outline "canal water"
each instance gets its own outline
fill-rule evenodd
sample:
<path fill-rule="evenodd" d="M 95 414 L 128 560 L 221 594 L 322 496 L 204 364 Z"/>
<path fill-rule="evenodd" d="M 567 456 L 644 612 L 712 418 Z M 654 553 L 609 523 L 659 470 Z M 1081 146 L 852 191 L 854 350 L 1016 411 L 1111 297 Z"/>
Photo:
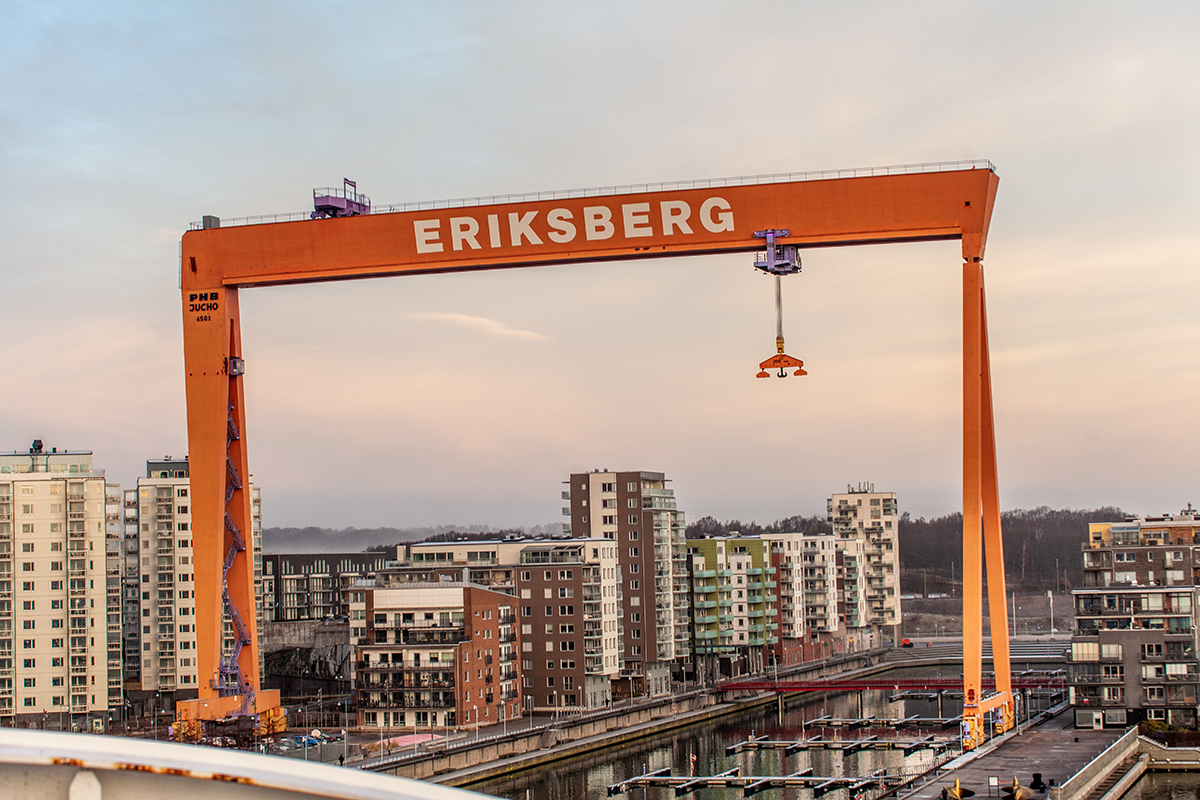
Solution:
<path fill-rule="evenodd" d="M 1161 773 L 1147 773 L 1123 796 L 1122 800 L 1195 800 L 1200 797 L 1200 774 L 1181 772 L 1165 772 Z"/>
<path fill-rule="evenodd" d="M 627 746 L 466 787 L 478 792 L 516 800 L 603 800 L 608 786 L 643 773 L 670 767 L 673 775 L 689 775 L 694 758 L 694 775 L 712 775 L 740 766 L 742 775 L 786 775 L 812 766 L 814 776 L 863 776 L 885 767 L 891 774 L 917 775 L 933 767 L 935 758 L 931 750 L 921 750 L 905 757 L 903 750 L 865 750 L 846 756 L 835 750 L 804 751 L 785 757 L 783 750 L 769 750 L 725 756 L 725 748 L 757 735 L 779 740 L 794 740 L 817 735 L 842 739 L 877 735 L 882 739 L 913 739 L 931 735 L 957 745 L 957 725 L 944 731 L 939 728 L 866 728 L 855 731 L 814 726 L 812 720 L 827 715 L 840 719 L 860 717 L 860 701 L 858 693 L 817 698 L 785 709 L 781 718 L 776 705 L 632 743 Z M 892 703 L 885 691 L 862 691 L 862 713 L 882 718 L 939 717 L 937 699 L 910 696 Z M 810 800 L 812 791 L 800 788 L 766 790 L 759 795 L 764 800 Z M 636 789 L 624 795 L 625 800 L 674 800 L 674 789 Z M 696 800 L 724 800 L 741 796 L 741 790 L 707 789 L 689 795 Z M 945 697 L 940 717 L 951 718 L 961 714 L 961 699 Z M 844 789 L 823 795 L 830 800 L 853 800 Z"/>

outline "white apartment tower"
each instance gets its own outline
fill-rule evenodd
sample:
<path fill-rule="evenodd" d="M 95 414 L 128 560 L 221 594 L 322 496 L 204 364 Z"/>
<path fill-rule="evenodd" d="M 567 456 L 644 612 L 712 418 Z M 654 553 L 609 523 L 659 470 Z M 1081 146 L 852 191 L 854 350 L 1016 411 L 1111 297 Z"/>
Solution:
<path fill-rule="evenodd" d="M 853 610 L 849 591 L 845 599 L 847 626 L 860 629 L 859 635 L 867 638 L 866 645 L 876 645 L 880 628 L 893 628 L 900 623 L 898 531 L 899 515 L 895 492 L 875 492 L 873 484 L 861 483 L 856 487 L 847 486 L 847 492 L 832 495 L 827 502 L 828 519 L 832 526 L 834 535 L 840 540 L 858 540 L 862 546 L 862 562 L 858 570 L 865 596 L 865 608 Z M 857 618 L 858 625 L 851 624 Z"/>
<path fill-rule="evenodd" d="M 789 639 L 801 639 L 808 632 L 823 634 L 837 634 L 842 627 L 839 611 L 838 566 L 840 548 L 835 537 L 829 534 L 765 533 L 760 537 L 770 543 L 772 555 L 779 555 L 778 592 L 780 603 L 780 636 Z"/>
<path fill-rule="evenodd" d="M 103 471 L 92 467 L 92 452 L 48 450 L 36 439 L 27 453 L 0 453 L 0 721 L 11 726 L 21 722 L 65 728 L 103 730 L 109 707 L 105 526 L 106 485 Z"/>
<path fill-rule="evenodd" d="M 157 692 L 161 699 L 158 708 L 170 708 L 172 700 L 196 698 L 198 687 L 193 547 L 189 493 L 190 485 L 187 459 L 166 458 L 147 461 L 146 476 L 138 479 L 137 489 L 126 493 L 125 573 L 126 667 L 137 667 L 137 688 L 143 692 Z M 253 549 L 258 625 L 262 625 L 261 491 L 251 483 Z M 227 655 L 233 648 L 233 627 L 227 616 L 223 626 L 222 652 Z"/>

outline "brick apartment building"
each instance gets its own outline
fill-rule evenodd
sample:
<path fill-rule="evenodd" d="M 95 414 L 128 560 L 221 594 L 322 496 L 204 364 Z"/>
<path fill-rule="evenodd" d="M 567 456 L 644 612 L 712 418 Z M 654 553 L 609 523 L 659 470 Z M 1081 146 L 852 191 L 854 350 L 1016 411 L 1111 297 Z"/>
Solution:
<path fill-rule="evenodd" d="M 666 487 L 667 480 L 662 473 L 638 471 L 622 472 L 598 471 L 572 474 L 562 498 L 571 504 L 563 511 L 571 520 L 568 531 L 572 537 L 609 539 L 617 544 L 623 583 L 623 657 L 621 676 L 629 681 L 628 691 L 637 694 L 647 691 L 647 674 L 669 669 L 680 674 L 691 657 L 690 625 L 690 594 L 683 512 L 678 510 L 673 490 Z"/>
<path fill-rule="evenodd" d="M 469 584 L 445 582 L 392 588 L 366 588 L 366 644 L 356 645 L 356 700 L 359 726 L 418 730 L 492 724 L 521 716 L 520 642 L 514 597 Z"/>

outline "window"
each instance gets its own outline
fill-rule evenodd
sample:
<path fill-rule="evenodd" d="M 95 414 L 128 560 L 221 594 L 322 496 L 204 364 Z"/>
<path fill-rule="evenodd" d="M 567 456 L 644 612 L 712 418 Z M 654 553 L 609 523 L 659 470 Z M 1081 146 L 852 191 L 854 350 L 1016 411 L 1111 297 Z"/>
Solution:
<path fill-rule="evenodd" d="M 559 611 L 560 615 L 565 616 L 573 616 L 574 612 L 574 608 L 573 605 L 564 605 L 559 607 Z"/>
<path fill-rule="evenodd" d="M 627 492 L 636 492 L 638 489 L 638 484 L 635 482 L 627 482 Z"/>
<path fill-rule="evenodd" d="M 628 537 L 629 541 L 638 541 L 638 532 L 634 530 L 628 532 Z"/>
<path fill-rule="evenodd" d="M 630 514 L 628 518 L 629 524 L 634 525 L 638 524 L 638 519 L 637 515 Z"/>
<path fill-rule="evenodd" d="M 637 580 L 630 580 L 630 591 L 634 591 L 638 590 L 640 586 L 640 582 Z"/>
<path fill-rule="evenodd" d="M 633 623 L 641 623 L 641 613 L 635 612 L 630 614 L 630 621 Z"/>
<path fill-rule="evenodd" d="M 531 571 L 526 570 L 521 572 L 521 581 L 527 582 L 531 580 Z"/>
<path fill-rule="evenodd" d="M 559 634 L 572 634 L 575 632 L 575 628 L 574 624 L 560 624 L 559 629 Z M 548 631 L 548 633 L 552 633 L 552 631 Z"/>
<path fill-rule="evenodd" d="M 573 579 L 573 570 L 559 570 L 559 580 L 569 580 Z"/>
<path fill-rule="evenodd" d="M 521 612 L 523 617 L 528 617 L 532 616 L 532 607 L 526 606 L 522 606 Z"/>
<path fill-rule="evenodd" d="M 641 639 L 641 629 L 635 628 L 631 630 L 631 638 L 636 639 Z"/>
<path fill-rule="evenodd" d="M 558 595 L 560 599 L 573 598 L 573 587 L 560 587 Z"/>
<path fill-rule="evenodd" d="M 634 557 L 635 558 L 639 556 L 639 551 L 637 547 L 630 547 L 629 552 L 630 557 Z"/>
<path fill-rule="evenodd" d="M 615 492 L 615 483 L 601 483 L 601 492 Z"/>
<path fill-rule="evenodd" d="M 602 525 L 616 525 L 616 515 L 602 515 Z"/>
<path fill-rule="evenodd" d="M 23 542 L 22 545 L 22 552 L 26 553 L 30 553 L 34 552 L 34 543 L 28 542 Z"/>
<path fill-rule="evenodd" d="M 34 571 L 34 562 L 22 562 L 22 572 L 30 572 Z"/>
<path fill-rule="evenodd" d="M 26 600 L 28 601 L 23 601 L 23 610 L 29 611 L 30 610 L 35 610 L 35 601 L 31 600 Z"/>
<path fill-rule="evenodd" d="M 1114 659 L 1118 660 L 1123 658 L 1123 646 L 1120 644 L 1106 644 L 1101 644 L 1101 650 L 1100 655 L 1101 659 Z"/>
<path fill-rule="evenodd" d="M 560 641 L 560 651 L 575 651 L 575 642 L 563 640 L 564 641 Z"/>

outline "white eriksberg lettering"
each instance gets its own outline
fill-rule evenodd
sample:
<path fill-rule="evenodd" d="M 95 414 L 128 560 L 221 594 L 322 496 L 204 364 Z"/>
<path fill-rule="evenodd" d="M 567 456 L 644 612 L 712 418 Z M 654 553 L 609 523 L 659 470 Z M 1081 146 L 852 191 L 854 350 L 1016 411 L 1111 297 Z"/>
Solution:
<path fill-rule="evenodd" d="M 710 232 L 715 233 L 734 230 L 734 222 L 730 204 L 721 197 L 711 197 L 701 205 L 700 214 L 702 224 Z M 719 213 L 713 214 L 714 209 L 720 209 Z"/>
<path fill-rule="evenodd" d="M 653 230 L 649 225 L 649 203 L 640 203 L 636 204 L 622 204 L 622 210 L 625 238 L 631 238 L 648 237 L 653 235 Z"/>
<path fill-rule="evenodd" d="M 565 208 L 553 208 L 545 216 L 545 226 L 538 224 L 538 211 L 507 212 L 508 244 L 513 247 L 544 244 L 543 237 L 559 245 L 575 241 L 581 223 L 587 241 L 601 241 L 613 238 L 616 233 L 613 208 L 601 205 L 583 207 L 581 222 L 577 221 L 573 212 Z M 681 200 L 664 200 L 659 202 L 658 217 L 662 235 L 694 235 L 692 224 L 693 210 L 688 202 Z M 623 239 L 651 237 L 655 234 L 655 225 L 651 218 L 651 202 L 621 204 L 620 209 Z M 700 206 L 698 217 L 705 230 L 711 233 L 734 232 L 734 215 L 731 204 L 722 197 L 708 197 Z M 484 249 L 480 239 L 481 221 L 474 216 L 456 216 L 448 219 L 451 250 L 456 251 Z M 440 219 L 413 220 L 417 253 L 440 253 L 444 251 Z M 493 249 L 503 247 L 501 214 L 486 214 L 488 246 Z M 546 227 L 544 233 L 534 228 Z"/>
<path fill-rule="evenodd" d="M 615 229 L 611 221 L 612 213 L 608 207 L 604 206 L 588 207 L 583 208 L 585 222 L 586 240 L 606 240 L 613 236 Z"/>
<path fill-rule="evenodd" d="M 567 220 L 573 219 L 573 213 L 566 209 L 558 208 L 550 211 L 547 216 L 547 222 L 554 230 L 547 234 L 552 241 L 558 243 L 567 243 L 573 240 L 576 234 L 576 226 Z"/>
<path fill-rule="evenodd" d="M 693 234 L 692 228 L 687 224 L 691 214 L 690 206 L 685 201 L 662 201 L 660 204 L 663 235 L 674 235 L 674 227 L 686 234 Z"/>
<path fill-rule="evenodd" d="M 441 223 L 441 219 L 433 219 L 429 220 L 414 220 L 414 230 L 416 241 L 416 248 L 418 253 L 431 253 L 443 251 L 443 244 L 437 241 L 439 236 L 438 229 Z"/>
<path fill-rule="evenodd" d="M 508 216 L 510 234 L 512 247 L 520 246 L 522 237 L 527 238 L 531 244 L 542 244 L 542 241 L 530 226 L 537 214 L 536 210 L 519 216 L 517 212 L 510 212 Z"/>
<path fill-rule="evenodd" d="M 462 251 L 464 242 L 473 250 L 482 249 L 476 238 L 479 231 L 479 222 L 472 217 L 451 217 L 450 224 L 453 251 Z"/>

